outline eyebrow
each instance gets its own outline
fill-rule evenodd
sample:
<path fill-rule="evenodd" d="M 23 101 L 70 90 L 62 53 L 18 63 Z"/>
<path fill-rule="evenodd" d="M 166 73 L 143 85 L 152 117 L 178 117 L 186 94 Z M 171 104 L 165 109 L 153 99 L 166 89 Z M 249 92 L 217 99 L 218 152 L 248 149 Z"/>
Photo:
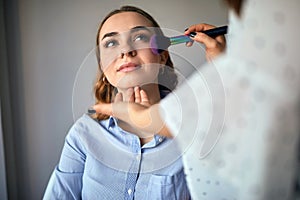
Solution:
<path fill-rule="evenodd" d="M 133 33 L 141 30 L 145 30 L 149 32 L 151 32 L 150 29 L 145 26 L 138 26 L 131 28 L 130 32 Z M 107 37 L 111 37 L 120 34 L 117 32 L 110 32 L 108 33 L 107 33 L 103 36 L 101 40 L 102 40 Z"/>
<path fill-rule="evenodd" d="M 141 30 L 145 30 L 149 32 L 151 32 L 149 28 L 145 26 L 135 26 L 137 27 L 133 27 L 131 30 L 131 32 L 136 32 Z"/>
<path fill-rule="evenodd" d="M 116 35 L 120 33 L 117 32 L 109 32 L 111 33 L 107 33 L 102 37 L 101 41 L 102 40 L 107 37 L 111 37 Z"/>

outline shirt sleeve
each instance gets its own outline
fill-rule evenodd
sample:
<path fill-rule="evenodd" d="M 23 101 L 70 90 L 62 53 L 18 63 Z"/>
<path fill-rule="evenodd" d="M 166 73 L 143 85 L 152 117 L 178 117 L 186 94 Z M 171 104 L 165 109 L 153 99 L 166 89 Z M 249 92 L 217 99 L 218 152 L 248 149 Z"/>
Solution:
<path fill-rule="evenodd" d="M 79 137 L 78 132 L 80 128 L 78 124 L 75 123 L 67 135 L 65 141 L 63 149 L 61 155 L 59 163 L 56 167 L 51 177 L 46 190 L 44 197 L 44 199 L 81 199 L 82 183 L 82 178 L 83 174 L 86 155 L 84 148 L 81 142 Z"/>

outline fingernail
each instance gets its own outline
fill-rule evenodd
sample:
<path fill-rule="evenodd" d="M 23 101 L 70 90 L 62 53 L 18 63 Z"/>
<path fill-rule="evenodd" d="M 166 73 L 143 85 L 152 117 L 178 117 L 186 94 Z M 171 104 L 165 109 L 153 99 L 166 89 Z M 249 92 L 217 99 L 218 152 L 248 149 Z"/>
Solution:
<path fill-rule="evenodd" d="M 192 32 L 188 35 L 193 38 L 198 34 L 196 32 Z"/>
<path fill-rule="evenodd" d="M 187 28 L 183 31 L 186 31 L 190 28 Z"/>
<path fill-rule="evenodd" d="M 95 114 L 96 112 L 95 108 L 94 110 L 93 107 L 89 107 L 91 108 L 88 108 L 88 114 Z"/>

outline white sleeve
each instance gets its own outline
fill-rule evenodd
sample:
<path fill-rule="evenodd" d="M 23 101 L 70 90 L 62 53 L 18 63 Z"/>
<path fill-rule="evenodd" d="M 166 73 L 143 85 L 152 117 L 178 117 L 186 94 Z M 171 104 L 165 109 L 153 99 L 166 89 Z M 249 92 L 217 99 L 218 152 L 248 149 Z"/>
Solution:
<path fill-rule="evenodd" d="M 298 124 L 299 119 L 296 101 L 297 97 L 275 80 L 262 73 L 258 73 L 249 76 L 249 68 L 251 64 L 227 58 L 215 63 L 227 69 L 233 66 L 239 66 L 231 70 L 223 70 L 217 67 L 221 82 L 224 86 L 222 94 L 219 87 L 211 86 L 203 83 L 203 73 L 206 78 L 206 82 L 210 82 L 217 77 L 210 76 L 212 65 L 205 66 L 202 73 L 196 73 L 176 91 L 162 101 L 160 105 L 162 114 L 167 125 L 180 147 L 182 152 L 187 181 L 192 195 L 196 199 L 228 199 L 244 197 L 240 199 L 265 199 L 266 195 L 278 194 L 273 191 L 280 191 L 279 199 L 283 196 L 291 192 L 295 167 L 296 146 L 298 142 L 299 129 Z"/>
<path fill-rule="evenodd" d="M 292 198 L 297 169 L 296 161 L 298 152 L 299 132 L 299 109 L 300 61 L 298 53 L 300 44 L 299 33 L 295 25 L 300 17 L 299 8 L 300 2 L 296 0 L 289 0 L 288 3 L 278 0 L 267 1 L 248 0 L 243 17 L 244 24 L 237 37 L 231 44 L 231 49 L 226 56 L 220 58 L 213 63 L 204 66 L 190 77 L 177 90 L 161 101 L 161 112 L 167 125 L 173 134 L 182 151 L 186 177 L 193 199 L 252 199 L 261 200 L 266 199 L 279 200 Z"/>

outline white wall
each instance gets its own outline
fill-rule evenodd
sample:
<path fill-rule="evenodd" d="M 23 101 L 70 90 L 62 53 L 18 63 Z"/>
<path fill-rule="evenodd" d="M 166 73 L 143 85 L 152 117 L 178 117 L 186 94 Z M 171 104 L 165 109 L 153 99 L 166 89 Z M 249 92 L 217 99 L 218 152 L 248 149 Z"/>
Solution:
<path fill-rule="evenodd" d="M 75 105 L 75 115 L 72 110 L 72 100 L 77 103 L 76 96 L 81 91 L 86 93 L 90 88 L 85 91 L 79 86 L 75 88 L 76 97 L 72 98 L 76 75 L 81 65 L 86 57 L 94 47 L 97 27 L 102 18 L 111 10 L 126 4 L 135 5 L 144 9 L 154 16 L 161 26 L 178 32 L 183 32 L 185 28 L 194 23 L 205 22 L 217 25 L 227 24 L 227 10 L 222 0 L 151 0 L 128 1 L 124 0 L 103 1 L 61 0 L 44 1 L 32 0 L 19 0 L 18 7 L 20 39 L 20 59 L 19 64 L 21 68 L 19 72 L 22 102 L 19 102 L 21 109 L 18 114 L 22 119 L 20 135 L 18 142 L 19 146 L 17 152 L 19 183 L 19 196 L 23 199 L 41 199 L 49 177 L 58 160 L 64 142 L 64 138 L 73 121 L 73 113 L 76 118 L 84 108 L 79 105 Z M 203 62 L 196 56 L 199 52 L 178 49 L 178 53 L 184 53 L 191 57 L 192 62 Z M 85 80 L 83 71 L 78 77 Z"/>

